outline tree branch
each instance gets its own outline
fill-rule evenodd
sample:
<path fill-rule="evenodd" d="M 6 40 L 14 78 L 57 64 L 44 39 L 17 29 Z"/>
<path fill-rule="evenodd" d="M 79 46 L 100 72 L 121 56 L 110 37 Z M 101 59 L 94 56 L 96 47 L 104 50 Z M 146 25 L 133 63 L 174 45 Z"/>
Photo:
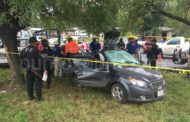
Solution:
<path fill-rule="evenodd" d="M 158 11 L 158 13 L 164 16 L 168 17 L 172 19 L 174 19 L 185 24 L 190 26 L 190 21 L 186 19 L 182 18 L 178 16 L 176 16 L 170 13 L 166 12 L 162 10 L 157 9 L 156 11 Z"/>
<path fill-rule="evenodd" d="M 190 21 L 184 18 L 177 16 L 165 11 L 160 9 L 158 5 L 157 7 L 156 3 L 155 5 L 153 1 L 152 2 L 148 1 L 147 2 L 146 0 L 145 5 L 148 9 L 150 7 L 151 8 L 152 6 L 152 10 L 153 9 L 159 13 L 159 14 L 170 18 L 178 21 L 190 26 Z"/>

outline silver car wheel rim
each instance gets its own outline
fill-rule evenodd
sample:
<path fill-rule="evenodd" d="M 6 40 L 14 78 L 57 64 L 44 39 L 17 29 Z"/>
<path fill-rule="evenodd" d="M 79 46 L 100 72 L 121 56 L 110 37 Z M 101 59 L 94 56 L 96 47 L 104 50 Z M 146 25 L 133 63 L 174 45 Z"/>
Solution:
<path fill-rule="evenodd" d="M 123 99 L 123 92 L 121 88 L 117 86 L 116 86 L 112 88 L 112 96 L 116 99 L 120 101 Z"/>

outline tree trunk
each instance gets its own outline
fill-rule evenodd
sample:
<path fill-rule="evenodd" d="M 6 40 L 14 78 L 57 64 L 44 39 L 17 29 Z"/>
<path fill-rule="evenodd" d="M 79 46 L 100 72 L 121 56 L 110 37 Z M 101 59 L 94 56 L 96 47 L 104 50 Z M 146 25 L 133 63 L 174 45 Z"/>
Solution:
<path fill-rule="evenodd" d="M 13 85 L 14 83 L 18 84 L 22 83 L 21 75 L 20 64 L 20 59 L 18 54 L 12 54 L 14 53 L 18 53 L 17 44 L 16 36 L 17 32 L 13 32 L 9 31 L 10 32 L 8 36 L 3 36 L 2 38 L 4 45 L 6 53 L 7 51 L 6 57 L 7 55 L 9 65 L 12 72 L 12 81 Z"/>

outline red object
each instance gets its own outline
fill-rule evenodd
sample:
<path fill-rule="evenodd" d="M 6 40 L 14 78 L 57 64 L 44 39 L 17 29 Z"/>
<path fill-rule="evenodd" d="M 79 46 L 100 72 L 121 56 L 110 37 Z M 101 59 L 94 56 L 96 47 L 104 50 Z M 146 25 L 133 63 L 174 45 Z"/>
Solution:
<path fill-rule="evenodd" d="M 158 55 L 158 61 L 161 62 L 162 62 L 162 56 L 160 55 Z"/>
<path fill-rule="evenodd" d="M 148 40 L 145 40 L 144 47 L 145 51 L 147 52 L 151 50 L 152 46 L 152 41 L 150 39 L 146 39 Z"/>
<path fill-rule="evenodd" d="M 72 41 L 66 44 L 65 47 L 65 55 L 68 53 L 78 53 L 79 51 L 78 45 L 72 40 Z"/>
<path fill-rule="evenodd" d="M 43 51 L 43 46 L 41 42 L 38 46 L 38 51 L 41 51 L 39 52 Z"/>

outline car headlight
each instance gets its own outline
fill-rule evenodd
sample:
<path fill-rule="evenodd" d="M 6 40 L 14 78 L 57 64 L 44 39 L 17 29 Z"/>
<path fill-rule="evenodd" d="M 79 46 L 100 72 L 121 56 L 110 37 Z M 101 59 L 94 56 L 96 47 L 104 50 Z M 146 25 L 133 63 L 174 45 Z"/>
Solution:
<path fill-rule="evenodd" d="M 134 78 L 129 77 L 128 79 L 132 85 L 138 86 L 141 87 L 147 87 L 147 86 L 146 82 L 139 80 L 138 80 Z"/>

